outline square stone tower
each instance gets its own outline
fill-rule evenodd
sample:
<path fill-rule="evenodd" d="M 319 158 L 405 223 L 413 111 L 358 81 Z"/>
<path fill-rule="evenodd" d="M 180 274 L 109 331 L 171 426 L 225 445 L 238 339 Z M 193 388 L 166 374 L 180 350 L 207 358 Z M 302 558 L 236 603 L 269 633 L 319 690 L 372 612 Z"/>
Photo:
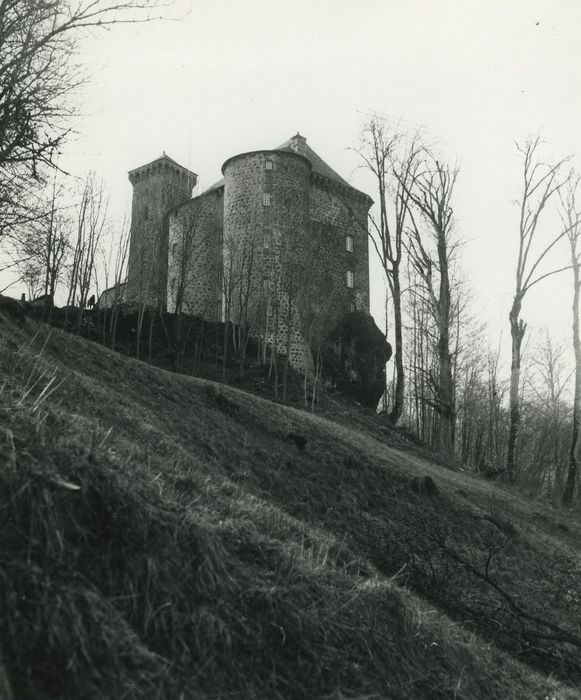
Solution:
<path fill-rule="evenodd" d="M 164 308 L 167 300 L 168 238 L 168 216 L 171 210 L 190 199 L 193 188 L 197 181 L 197 175 L 181 166 L 163 152 L 162 156 L 151 162 L 129 172 L 129 179 L 133 187 L 133 194 L 127 284 L 125 299 L 128 303 L 137 302 Z"/>

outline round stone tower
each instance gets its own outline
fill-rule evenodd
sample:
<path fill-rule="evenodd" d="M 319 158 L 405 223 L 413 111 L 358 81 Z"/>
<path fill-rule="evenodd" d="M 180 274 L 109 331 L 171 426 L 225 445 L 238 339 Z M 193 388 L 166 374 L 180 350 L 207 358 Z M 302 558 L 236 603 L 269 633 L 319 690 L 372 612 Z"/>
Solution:
<path fill-rule="evenodd" d="M 164 153 L 161 157 L 150 163 L 129 172 L 129 179 L 133 187 L 132 211 L 126 297 L 127 302 L 144 303 L 148 305 L 165 307 L 167 295 L 168 240 L 168 214 L 175 207 L 191 198 L 192 190 L 197 180 L 197 175 L 178 164 Z"/>
<path fill-rule="evenodd" d="M 308 367 L 312 362 L 302 331 L 302 301 L 300 297 L 302 277 L 307 269 L 307 248 L 305 244 L 309 237 L 309 181 L 312 165 L 305 156 L 294 151 L 269 150 L 241 154 L 228 159 L 222 167 L 224 179 L 224 271 L 229 298 L 225 301 L 229 318 L 275 345 L 280 352 L 289 352 L 291 361 L 296 366 Z"/>

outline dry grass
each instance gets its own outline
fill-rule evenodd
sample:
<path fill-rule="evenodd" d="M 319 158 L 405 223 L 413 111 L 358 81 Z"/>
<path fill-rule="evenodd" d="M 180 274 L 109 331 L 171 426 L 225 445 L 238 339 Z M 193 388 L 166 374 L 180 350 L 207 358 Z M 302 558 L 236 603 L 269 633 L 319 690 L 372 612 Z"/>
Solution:
<path fill-rule="evenodd" d="M 491 507 L 490 493 L 479 483 L 389 449 L 362 433 L 211 383 L 172 375 L 28 321 L 24 330 L 0 319 L 0 638 L 0 698 L 4 674 L 15 698 L 524 698 L 579 698 L 579 649 L 568 641 L 547 639 L 547 628 L 518 616 L 489 584 L 477 576 L 493 551 L 489 572 L 495 582 L 541 619 L 574 636 L 581 594 L 572 545 L 580 530 L 571 518 L 558 550 L 548 545 L 557 537 L 554 518 L 547 512 L 546 540 L 531 537 L 517 516 L 530 506 L 505 507 L 517 497 L 499 494 Z M 413 493 L 408 480 L 419 473 L 432 475 L 441 493 L 435 497 Z M 288 436 L 290 431 L 308 439 L 303 451 Z M 537 675 L 526 662 L 545 671 Z"/>

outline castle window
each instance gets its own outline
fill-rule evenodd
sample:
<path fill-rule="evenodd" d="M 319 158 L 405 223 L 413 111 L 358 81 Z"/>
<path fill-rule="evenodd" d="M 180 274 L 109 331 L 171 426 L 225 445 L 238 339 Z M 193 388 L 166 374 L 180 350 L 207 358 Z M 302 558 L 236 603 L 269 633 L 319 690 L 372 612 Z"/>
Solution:
<path fill-rule="evenodd" d="M 266 206 L 271 206 L 271 193 L 263 193 L 263 205 Z"/>
<path fill-rule="evenodd" d="M 149 218 L 149 207 L 146 203 L 144 210 L 144 216 L 143 214 L 144 220 L 148 220 Z"/>
<path fill-rule="evenodd" d="M 346 275 L 346 283 L 348 288 L 353 288 L 354 286 L 354 274 L 352 270 L 347 270 Z"/>
<path fill-rule="evenodd" d="M 265 231 L 264 233 L 264 237 L 263 246 L 265 250 L 270 250 L 271 232 L 269 231 Z"/>
<path fill-rule="evenodd" d="M 273 168 L 273 162 L 270 160 L 266 160 L 265 163 L 265 169 L 268 170 L 272 170 Z"/>
<path fill-rule="evenodd" d="M 354 247 L 354 240 L 352 235 L 346 235 L 346 250 L 349 252 L 353 252 Z"/>

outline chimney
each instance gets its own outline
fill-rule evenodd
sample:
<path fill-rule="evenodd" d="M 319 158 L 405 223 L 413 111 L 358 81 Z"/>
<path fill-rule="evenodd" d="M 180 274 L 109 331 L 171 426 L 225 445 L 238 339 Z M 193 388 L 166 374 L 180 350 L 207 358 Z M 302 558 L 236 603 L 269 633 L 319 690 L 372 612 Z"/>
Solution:
<path fill-rule="evenodd" d="M 290 139 L 290 149 L 298 154 L 306 157 L 307 153 L 307 147 L 306 149 L 307 139 L 302 136 L 298 133 Z"/>

